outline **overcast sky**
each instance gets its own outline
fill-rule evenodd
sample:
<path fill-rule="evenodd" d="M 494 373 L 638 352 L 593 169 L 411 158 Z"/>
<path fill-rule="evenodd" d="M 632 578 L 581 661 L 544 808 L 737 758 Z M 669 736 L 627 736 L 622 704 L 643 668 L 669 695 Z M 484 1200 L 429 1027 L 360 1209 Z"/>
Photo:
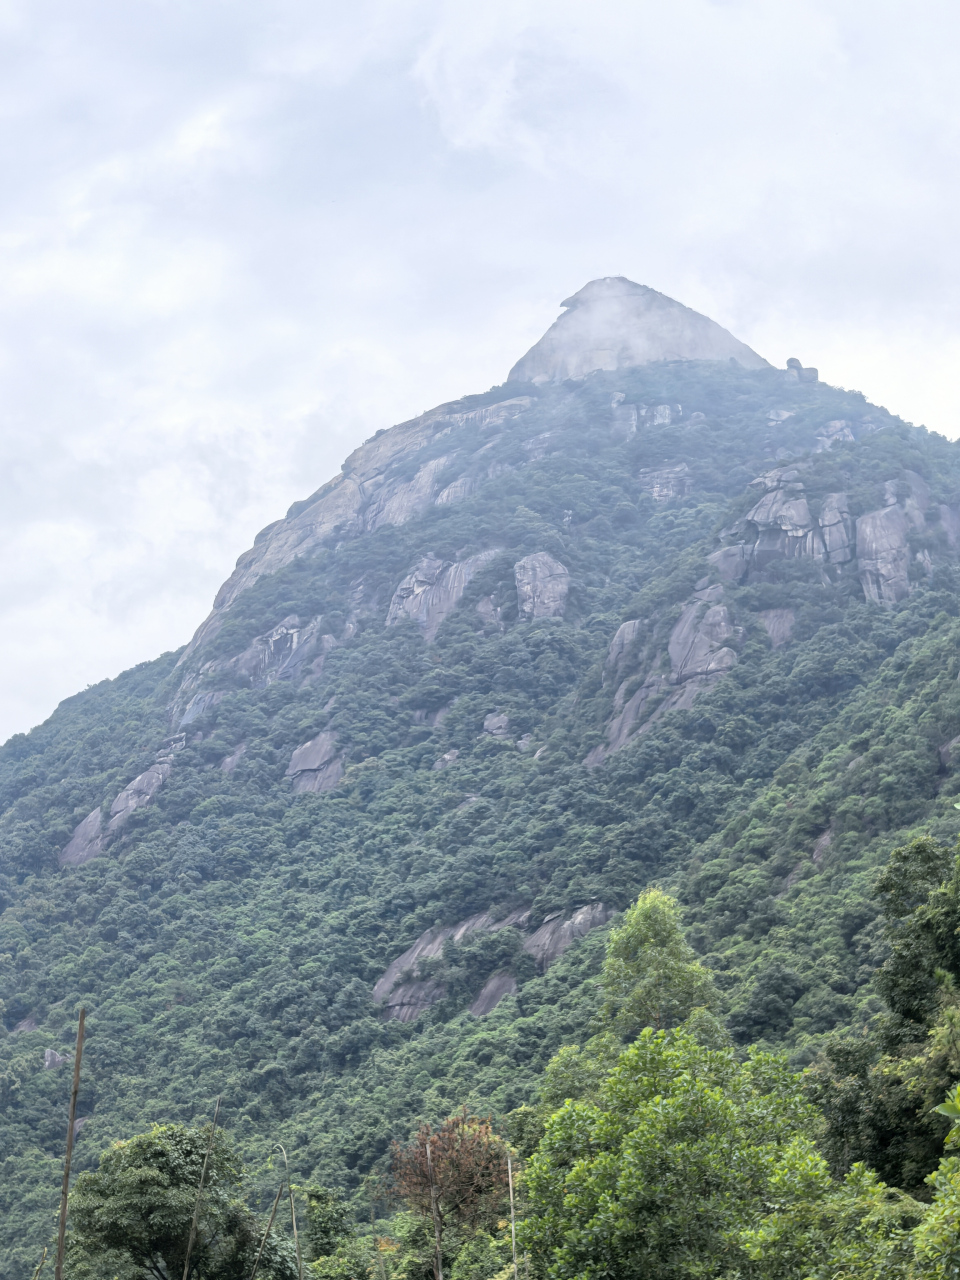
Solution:
<path fill-rule="evenodd" d="M 960 11 L 955 2 L 876 0 L 334 0 L 0 0 L 0 712 L 0 739 L 43 720 L 64 695 L 187 641 L 253 534 L 338 470 L 345 453 L 373 432 L 447 399 L 496 384 L 557 315 L 559 301 L 597 275 L 626 274 L 710 315 L 778 365 L 794 354 L 834 381 L 952 437 L 960 435 L 959 174 Z"/>

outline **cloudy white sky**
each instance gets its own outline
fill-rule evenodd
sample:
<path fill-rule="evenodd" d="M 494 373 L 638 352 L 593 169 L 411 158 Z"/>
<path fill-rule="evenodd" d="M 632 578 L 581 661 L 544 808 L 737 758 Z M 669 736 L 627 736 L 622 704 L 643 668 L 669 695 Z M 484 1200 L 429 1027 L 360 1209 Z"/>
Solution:
<path fill-rule="evenodd" d="M 336 471 L 347 452 L 374 431 L 446 399 L 495 384 L 556 316 L 560 300 L 597 275 L 626 274 L 710 314 L 778 365 L 794 354 L 836 382 L 952 437 L 960 435 L 960 166 L 960 8 L 928 0 L 365 0 L 0 0 L 0 739 L 44 719 L 64 695 L 187 640 L 253 534 Z"/>

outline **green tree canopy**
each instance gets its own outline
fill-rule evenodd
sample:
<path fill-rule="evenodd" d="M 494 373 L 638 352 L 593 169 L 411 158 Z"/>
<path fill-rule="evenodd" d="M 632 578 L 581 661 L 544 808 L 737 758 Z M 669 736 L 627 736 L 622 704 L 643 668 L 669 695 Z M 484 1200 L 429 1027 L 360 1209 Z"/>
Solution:
<path fill-rule="evenodd" d="M 179 1280 L 182 1276 L 201 1172 L 210 1139 L 210 1129 L 169 1124 L 113 1145 L 102 1154 L 97 1171 L 80 1174 L 70 1198 L 71 1246 L 75 1274 Z M 226 1134 L 219 1130 L 214 1139 L 201 1199 L 197 1233 L 190 1258 L 189 1276 L 196 1280 L 249 1280 L 265 1226 L 245 1203 L 243 1164 Z M 266 1240 L 257 1275 L 269 1280 L 297 1280 L 296 1259 L 288 1243 L 271 1234 Z"/>
<path fill-rule="evenodd" d="M 789 1151 L 793 1160 L 814 1156 L 815 1111 L 801 1097 L 799 1082 L 780 1057 L 754 1052 L 742 1063 L 733 1049 L 707 1050 L 685 1031 L 655 1032 L 647 1028 L 636 1043 L 621 1054 L 617 1066 L 600 1087 L 596 1101 L 567 1101 L 552 1117 L 525 1177 L 532 1210 L 522 1225 L 521 1238 L 542 1271 L 557 1280 L 615 1276 L 622 1280 L 667 1280 L 724 1275 L 749 1262 L 739 1238 L 761 1212 L 772 1171 Z"/>
<path fill-rule="evenodd" d="M 684 1021 L 695 1007 L 713 1009 L 719 1001 L 711 973 L 699 962 L 683 935 L 677 902 L 659 889 L 648 889 L 626 912 L 621 925 L 611 933 L 600 981 L 605 994 L 604 1016 L 624 1039 L 629 1039 L 646 1026 L 659 1030 L 675 1026 Z"/>

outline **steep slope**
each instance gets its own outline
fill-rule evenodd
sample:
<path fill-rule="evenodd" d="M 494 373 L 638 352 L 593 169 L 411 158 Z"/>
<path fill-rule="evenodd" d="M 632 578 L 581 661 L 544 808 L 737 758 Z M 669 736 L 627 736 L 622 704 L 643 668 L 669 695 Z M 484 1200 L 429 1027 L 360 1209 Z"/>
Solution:
<path fill-rule="evenodd" d="M 960 828 L 955 761 L 960 724 L 960 449 L 795 366 L 782 370 L 719 359 L 653 360 L 571 379 L 505 384 L 378 435 L 356 452 L 340 476 L 257 538 L 190 646 L 69 699 L 45 724 L 0 749 L 0 960 L 4 1032 L 0 1040 L 2 1277 L 20 1275 L 45 1234 L 56 1199 L 70 1048 L 80 1002 L 90 1011 L 78 1164 L 90 1164 L 106 1142 L 158 1119 L 201 1117 L 222 1092 L 225 1118 L 258 1169 L 282 1137 L 297 1173 L 357 1188 L 394 1136 L 465 1101 L 501 1114 L 525 1100 L 550 1053 L 588 1029 L 605 922 L 653 879 L 670 886 L 685 901 L 692 937 L 719 977 L 736 1037 L 784 1043 L 804 1062 L 826 1032 L 870 1016 L 878 951 L 870 886 L 873 869 L 903 832 L 922 824 L 950 837 Z"/>

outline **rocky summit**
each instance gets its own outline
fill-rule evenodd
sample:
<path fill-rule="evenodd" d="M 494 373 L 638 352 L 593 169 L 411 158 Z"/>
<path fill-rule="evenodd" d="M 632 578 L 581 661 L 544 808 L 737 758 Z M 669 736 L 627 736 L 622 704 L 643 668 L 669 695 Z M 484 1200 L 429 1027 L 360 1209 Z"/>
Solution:
<path fill-rule="evenodd" d="M 331 479 L 256 536 L 189 644 L 67 699 L 47 722 L 0 749 L 0 1280 L 26 1275 L 56 1213 L 72 1048 L 81 1005 L 88 1020 L 74 1168 L 92 1169 L 108 1144 L 161 1122 L 209 1117 L 214 1102 L 268 1199 L 274 1146 L 285 1144 L 293 1182 L 338 1187 L 349 1201 L 386 1168 L 392 1143 L 462 1107 L 498 1121 L 536 1100 L 544 1068 L 561 1046 L 584 1042 L 599 1026 L 599 971 L 612 921 L 652 883 L 679 900 L 686 937 L 715 981 L 724 1033 L 735 1045 L 783 1049 L 797 1068 L 816 1062 L 838 1034 L 859 1034 L 882 1008 L 877 973 L 888 955 L 874 883 L 892 848 L 920 832 L 951 843 L 960 829 L 960 447 L 850 392 L 824 383 L 797 357 L 773 365 L 714 322 L 648 287 L 609 277 L 588 283 L 500 386 L 443 405 L 368 439 Z"/>

